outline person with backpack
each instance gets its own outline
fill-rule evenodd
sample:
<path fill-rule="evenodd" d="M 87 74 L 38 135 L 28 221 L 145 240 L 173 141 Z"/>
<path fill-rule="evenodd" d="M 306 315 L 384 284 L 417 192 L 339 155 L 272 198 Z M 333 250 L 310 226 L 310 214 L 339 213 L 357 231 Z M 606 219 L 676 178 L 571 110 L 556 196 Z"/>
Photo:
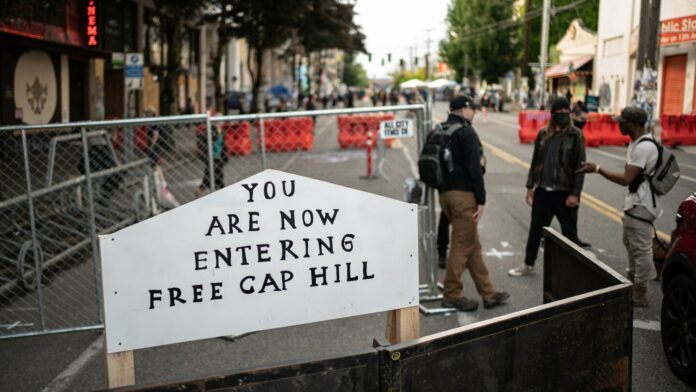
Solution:
<path fill-rule="evenodd" d="M 637 307 L 647 307 L 649 304 L 647 296 L 647 282 L 654 275 L 652 242 L 655 230 L 653 221 L 663 213 L 661 195 L 666 194 L 674 185 L 679 177 L 679 168 L 673 155 L 656 142 L 644 127 L 648 119 L 647 114 L 643 109 L 636 107 L 625 107 L 619 116 L 612 117 L 618 124 L 622 134 L 630 136 L 631 141 L 627 151 L 627 161 L 623 173 L 609 171 L 594 163 L 586 162 L 579 171 L 598 174 L 610 181 L 629 188 L 624 201 L 623 240 L 628 256 L 627 278 L 633 282 L 633 304 Z"/>
<path fill-rule="evenodd" d="M 480 147 L 481 143 L 471 123 L 475 115 L 475 104 L 473 98 L 466 96 L 459 96 L 450 101 L 450 112 L 446 122 L 438 125 L 427 137 L 418 162 L 421 181 L 438 189 L 440 206 L 452 226 L 451 244 L 446 266 L 442 306 L 463 311 L 475 311 L 478 307 L 478 301 L 462 296 L 462 274 L 467 268 L 486 309 L 500 305 L 510 297 L 507 292 L 497 290 L 492 283 L 488 270 L 484 262 L 477 224 L 483 215 L 486 197 L 481 161 Z"/>
<path fill-rule="evenodd" d="M 544 227 L 549 226 L 555 215 L 560 225 L 564 236 L 580 246 L 590 247 L 580 240 L 577 233 L 577 222 L 580 197 L 584 183 L 584 174 L 576 172 L 585 161 L 585 148 L 583 135 L 581 130 L 573 126 L 570 115 L 570 105 L 566 97 L 558 97 L 553 102 L 551 108 L 551 118 L 547 127 L 540 130 L 534 144 L 534 150 L 526 185 L 527 190 L 526 201 L 531 207 L 531 220 L 526 247 L 524 263 L 508 271 L 508 275 L 515 277 L 534 274 L 536 261 Z"/>

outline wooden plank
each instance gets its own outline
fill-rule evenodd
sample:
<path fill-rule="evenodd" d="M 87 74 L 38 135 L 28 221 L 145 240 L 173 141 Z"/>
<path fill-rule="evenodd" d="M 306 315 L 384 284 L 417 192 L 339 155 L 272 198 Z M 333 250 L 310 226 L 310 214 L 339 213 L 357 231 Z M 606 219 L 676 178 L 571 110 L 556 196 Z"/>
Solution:
<path fill-rule="evenodd" d="M 395 344 L 420 337 L 420 329 L 419 320 L 420 314 L 418 305 L 413 307 L 410 307 L 389 311 L 387 318 L 387 327 L 386 336 L 390 343 Z"/>
<path fill-rule="evenodd" d="M 106 353 L 106 364 L 107 386 L 109 388 L 113 388 L 134 385 L 135 381 L 134 358 L 133 351 L 122 351 L 124 352 L 112 353 Z"/>

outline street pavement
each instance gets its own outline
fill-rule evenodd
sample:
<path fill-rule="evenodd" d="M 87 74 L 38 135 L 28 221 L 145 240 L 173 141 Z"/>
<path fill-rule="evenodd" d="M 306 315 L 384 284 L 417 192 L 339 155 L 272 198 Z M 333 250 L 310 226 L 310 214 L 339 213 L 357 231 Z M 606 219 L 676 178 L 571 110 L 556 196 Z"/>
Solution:
<path fill-rule="evenodd" d="M 508 278 L 506 271 L 522 262 L 531 212 L 524 201 L 526 166 L 531 157 L 532 146 L 518 144 L 516 114 L 490 113 L 486 121 L 480 115 L 474 123 L 484 144 L 489 159 L 486 177 L 488 200 L 480 231 L 487 263 L 495 286 L 511 293 L 510 301 L 502 307 L 470 313 L 455 312 L 441 315 L 421 316 L 421 335 L 427 335 L 542 304 L 542 274 L 520 278 Z M 236 369 L 260 367 L 278 363 L 343 353 L 371 347 L 373 338 L 384 336 L 387 313 L 369 315 L 260 332 L 232 339 L 211 339 L 140 350 L 135 355 L 136 379 L 139 384 L 188 379 L 204 375 L 229 373 Z M 0 390 L 35 391 L 49 390 L 64 391 L 94 390 L 104 387 L 104 355 L 101 335 L 95 331 L 17 339 L 1 340 Z M 414 176 L 415 138 L 406 141 L 387 151 L 382 175 L 376 180 L 359 179 L 365 172 L 365 154 L 363 150 L 339 150 L 336 141 L 335 118 L 318 118 L 314 151 L 307 153 L 289 153 L 273 155 L 268 166 L 396 198 L 401 198 L 404 177 Z M 588 176 L 579 219 L 580 238 L 593 245 L 593 250 L 600 260 L 621 273 L 626 267 L 625 251 L 621 242 L 620 208 L 625 190 L 597 176 Z M 661 348 L 659 326 L 661 292 L 658 282 L 650 282 L 650 308 L 634 310 L 634 326 L 633 389 L 637 391 L 681 391 L 690 389 L 670 373 Z M 696 156 L 692 151 L 674 150 L 686 176 L 666 198 L 664 215 L 657 222 L 658 229 L 666 234 L 672 231 L 676 208 L 681 200 L 696 189 Z M 588 158 L 608 169 L 621 170 L 625 153 L 623 146 L 588 149 Z M 175 189 L 193 191 L 197 185 L 194 177 L 170 185 Z M 232 161 L 226 169 L 229 184 L 244 172 Z M 433 109 L 433 121 L 443 121 L 446 115 L 446 105 L 438 102 Z M 469 276 L 465 273 L 465 295 L 475 298 L 476 294 Z M 425 278 L 423 260 L 421 260 L 421 280 Z M 537 264 L 542 271 L 541 253 Z"/>

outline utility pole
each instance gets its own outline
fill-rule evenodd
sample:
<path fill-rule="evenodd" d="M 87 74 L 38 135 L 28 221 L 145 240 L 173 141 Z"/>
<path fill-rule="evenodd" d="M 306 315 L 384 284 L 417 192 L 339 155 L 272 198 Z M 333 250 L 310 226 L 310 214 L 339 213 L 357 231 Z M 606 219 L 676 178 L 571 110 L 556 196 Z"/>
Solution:
<path fill-rule="evenodd" d="M 539 105 L 540 107 L 545 106 L 546 98 L 546 81 L 545 70 L 547 61 L 548 53 L 549 25 L 551 0 L 544 0 L 543 3 L 541 47 L 540 62 L 541 80 L 540 93 L 540 100 Z"/>
<path fill-rule="evenodd" d="M 641 0 L 639 32 L 639 36 L 636 60 L 636 79 L 637 83 L 633 98 L 633 104 L 646 110 L 648 117 L 647 129 L 652 133 L 654 132 L 653 122 L 655 101 L 657 94 L 657 59 L 659 47 L 658 42 L 659 38 L 660 16 L 660 12 L 661 0 Z"/>
<path fill-rule="evenodd" d="M 427 33 L 427 48 L 425 56 L 425 79 L 428 80 L 430 79 L 430 63 L 429 59 L 430 51 L 430 44 L 431 42 L 430 33 L 432 29 L 426 29 Z"/>
<path fill-rule="evenodd" d="M 531 0 L 525 0 L 524 17 L 525 18 L 524 27 L 523 59 L 521 67 L 521 74 L 525 77 L 529 77 L 529 65 L 528 67 L 529 59 L 530 39 L 531 19 L 529 16 L 529 12 L 531 8 Z"/>

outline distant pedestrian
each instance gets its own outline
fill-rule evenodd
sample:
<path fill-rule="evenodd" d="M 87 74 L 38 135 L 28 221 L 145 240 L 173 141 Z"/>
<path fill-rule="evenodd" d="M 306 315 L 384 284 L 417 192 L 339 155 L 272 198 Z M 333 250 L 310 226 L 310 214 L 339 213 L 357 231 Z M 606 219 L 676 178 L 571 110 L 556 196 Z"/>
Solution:
<path fill-rule="evenodd" d="M 451 248 L 448 255 L 443 294 L 442 306 L 455 308 L 461 311 L 472 311 L 478 309 L 478 301 L 462 296 L 463 287 L 462 278 L 463 273 L 467 268 L 479 294 L 483 299 L 484 307 L 488 308 L 500 305 L 509 298 L 509 294 L 503 291 L 498 291 L 491 282 L 489 273 L 484 261 L 477 226 L 483 215 L 486 196 L 481 162 L 479 138 L 471 124 L 475 114 L 474 100 L 467 96 L 459 96 L 450 101 L 450 112 L 446 122 L 440 125 L 450 134 L 449 144 L 451 151 L 451 160 L 452 170 L 444 171 L 444 184 L 438 188 L 440 206 L 451 223 L 452 227 Z"/>
<path fill-rule="evenodd" d="M 578 100 L 573 107 L 571 114 L 572 119 L 575 127 L 582 130 L 587 120 L 587 115 L 588 111 L 582 100 Z"/>
<path fill-rule="evenodd" d="M 564 236 L 581 246 L 590 246 L 579 240 L 577 232 L 577 220 L 580 197 L 584 183 L 584 174 L 577 172 L 585 160 L 585 149 L 582 131 L 573 126 L 570 119 L 570 109 L 568 101 L 564 98 L 557 98 L 552 104 L 550 121 L 547 127 L 540 131 L 535 141 L 533 155 L 528 174 L 526 201 L 531 207 L 531 220 L 524 263 L 517 267 L 508 271 L 508 275 L 516 277 L 535 273 L 535 263 L 544 227 L 549 226 L 554 216 L 558 219 Z"/>
<path fill-rule="evenodd" d="M 346 94 L 346 107 L 349 108 L 353 108 L 354 106 L 354 92 L 351 90 L 349 88 Z"/>
<path fill-rule="evenodd" d="M 596 173 L 610 181 L 628 188 L 628 192 L 624 200 L 623 237 L 623 242 L 628 254 L 628 279 L 633 282 L 633 304 L 637 307 L 645 307 L 649 305 L 647 294 L 648 288 L 648 282 L 654 274 L 652 241 L 654 232 L 653 221 L 662 214 L 662 197 L 652 192 L 650 184 L 645 174 L 654 172 L 659 156 L 659 151 L 653 137 L 643 128 L 649 118 L 644 110 L 637 107 L 626 107 L 619 116 L 614 116 L 614 120 L 618 122 L 621 134 L 630 136 L 631 141 L 627 151 L 627 161 L 623 172 L 612 172 L 602 168 L 597 164 L 588 162 L 580 169 L 585 173 Z"/>

